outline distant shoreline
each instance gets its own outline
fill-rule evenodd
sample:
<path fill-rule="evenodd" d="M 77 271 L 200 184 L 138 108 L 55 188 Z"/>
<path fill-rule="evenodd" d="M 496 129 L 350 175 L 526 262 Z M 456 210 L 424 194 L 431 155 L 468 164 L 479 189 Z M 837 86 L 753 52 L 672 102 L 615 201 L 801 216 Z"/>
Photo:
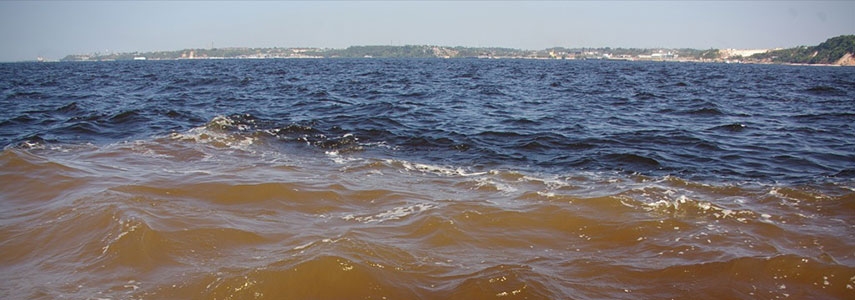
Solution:
<path fill-rule="evenodd" d="M 463 58 L 506 59 L 601 60 L 649 61 L 744 63 L 765 64 L 820 65 L 837 66 L 835 65 L 855 66 L 855 35 L 843 35 L 831 38 L 816 46 L 802 46 L 784 49 L 701 49 L 679 48 L 612 48 L 608 47 L 592 48 L 574 48 L 554 47 L 541 50 L 526 50 L 496 47 L 455 47 L 428 45 L 416 45 L 394 46 L 383 45 L 353 46 L 342 49 L 303 47 L 291 48 L 250 48 L 246 47 L 191 49 L 141 52 L 77 54 L 64 57 L 62 61 L 158 60 L 236 59 L 285 59 L 308 58 L 440 58 L 444 59 Z M 40 57 L 37 61 L 46 61 Z"/>
<path fill-rule="evenodd" d="M 48 60 L 40 61 L 36 60 L 20 61 L 0 62 L 8 64 L 21 63 L 94 63 L 124 61 L 122 62 L 139 61 L 199 61 L 222 60 L 326 60 L 347 59 L 364 60 L 387 59 L 413 59 L 436 60 L 464 60 L 468 59 L 481 60 L 525 60 L 560 61 L 564 60 L 569 61 L 608 61 L 617 62 L 621 61 L 630 62 L 654 62 L 659 63 L 663 62 L 682 63 L 704 63 L 733 64 L 772 65 L 803 66 L 824 67 L 852 67 L 852 65 L 824 64 L 791 63 L 783 62 L 740 61 L 702 60 L 661 60 L 639 59 L 569 59 L 518 57 L 492 57 L 488 58 L 480 57 L 462 57 L 450 58 L 428 57 L 282 57 L 260 58 L 222 57 L 208 57 L 206 58 L 180 59 L 151 59 L 139 60 L 115 59 L 111 60 L 107 59 L 103 60 Z"/>

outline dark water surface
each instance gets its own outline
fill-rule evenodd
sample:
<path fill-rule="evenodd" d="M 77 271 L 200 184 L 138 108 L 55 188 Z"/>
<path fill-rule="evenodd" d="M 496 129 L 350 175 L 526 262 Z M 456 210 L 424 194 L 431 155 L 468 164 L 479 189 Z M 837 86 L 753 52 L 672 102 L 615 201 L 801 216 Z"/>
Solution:
<path fill-rule="evenodd" d="M 480 60 L 341 60 L 256 60 L 0 64 L 0 244 L 0 299 L 83 299 L 466 299 L 855 298 L 855 68 L 592 61 Z"/>

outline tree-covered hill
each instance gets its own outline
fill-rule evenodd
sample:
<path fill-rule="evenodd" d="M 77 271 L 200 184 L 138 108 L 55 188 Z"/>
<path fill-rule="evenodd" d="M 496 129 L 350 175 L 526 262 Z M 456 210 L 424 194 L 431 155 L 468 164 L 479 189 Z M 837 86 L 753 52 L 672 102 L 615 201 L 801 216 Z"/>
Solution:
<path fill-rule="evenodd" d="M 816 46 L 802 46 L 756 54 L 750 57 L 750 59 L 765 62 L 790 63 L 815 64 L 837 64 L 842 58 L 848 54 L 850 56 L 855 55 L 855 35 L 844 35 L 832 38 Z"/>

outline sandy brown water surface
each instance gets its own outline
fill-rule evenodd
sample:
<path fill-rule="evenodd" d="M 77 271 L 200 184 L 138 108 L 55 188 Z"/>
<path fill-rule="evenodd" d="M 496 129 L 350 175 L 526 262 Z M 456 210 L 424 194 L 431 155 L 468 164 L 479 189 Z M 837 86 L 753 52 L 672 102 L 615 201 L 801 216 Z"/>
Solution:
<path fill-rule="evenodd" d="M 739 183 L 710 185 L 669 176 L 653 177 L 600 173 L 548 175 L 497 169 L 478 173 L 459 166 L 430 165 L 391 159 L 367 159 L 332 151 L 320 156 L 292 154 L 265 145 L 250 137 L 221 133 L 209 125 L 189 132 L 146 140 L 105 145 L 70 145 L 9 148 L 0 153 L 0 195 L 4 199 L 0 229 L 0 281 L 4 298 L 219 299 L 513 299 L 764 298 L 849 298 L 855 295 L 855 254 L 853 248 L 855 197 L 851 185 L 788 186 Z"/>

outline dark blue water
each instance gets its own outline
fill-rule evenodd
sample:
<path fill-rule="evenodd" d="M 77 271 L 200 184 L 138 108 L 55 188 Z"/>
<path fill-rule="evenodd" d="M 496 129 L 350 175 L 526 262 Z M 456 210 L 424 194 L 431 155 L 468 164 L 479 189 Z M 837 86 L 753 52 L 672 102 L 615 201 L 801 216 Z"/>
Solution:
<path fill-rule="evenodd" d="M 328 60 L 253 60 L 73 63 L 0 63 L 0 147 L 87 143 L 104 144 L 151 138 L 202 126 L 219 116 L 226 116 L 229 123 L 209 123 L 223 130 L 259 138 L 266 146 L 288 151 L 328 152 L 459 166 L 480 170 L 502 168 L 554 173 L 582 171 L 612 171 L 650 175 L 673 175 L 694 180 L 805 183 L 851 180 L 855 175 L 855 68 L 601 61 L 332 59 Z"/>

